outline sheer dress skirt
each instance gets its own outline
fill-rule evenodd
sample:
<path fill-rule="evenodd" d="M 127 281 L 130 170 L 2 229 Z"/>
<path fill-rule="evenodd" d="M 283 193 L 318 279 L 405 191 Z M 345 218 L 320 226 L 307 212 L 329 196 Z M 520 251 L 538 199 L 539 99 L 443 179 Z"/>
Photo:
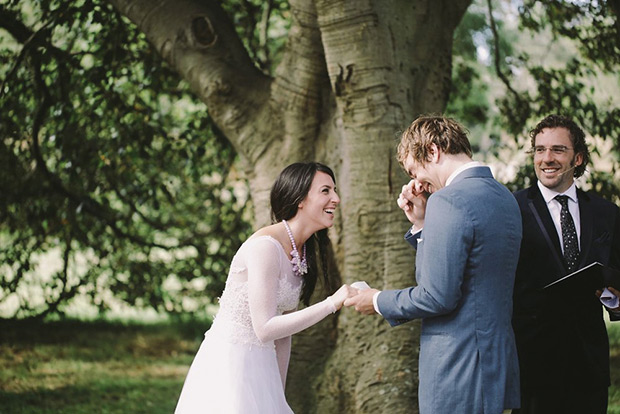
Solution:
<path fill-rule="evenodd" d="M 289 414 L 293 413 L 286 401 L 279 370 L 274 347 L 260 346 L 249 344 L 232 343 L 219 337 L 215 325 L 206 335 L 187 375 L 176 409 L 174 414 Z"/>

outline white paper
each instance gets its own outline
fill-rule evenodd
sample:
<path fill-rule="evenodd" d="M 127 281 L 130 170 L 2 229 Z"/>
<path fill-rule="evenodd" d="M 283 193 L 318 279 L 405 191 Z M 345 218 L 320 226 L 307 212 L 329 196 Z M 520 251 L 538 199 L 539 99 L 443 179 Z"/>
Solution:
<path fill-rule="evenodd" d="M 611 309 L 613 309 L 617 308 L 620 304 L 620 298 L 619 298 L 606 288 L 605 288 L 600 298 L 601 303 L 607 307 Z"/>
<path fill-rule="evenodd" d="M 364 281 L 356 281 L 351 284 L 351 287 L 360 290 L 370 289 L 370 286 Z"/>

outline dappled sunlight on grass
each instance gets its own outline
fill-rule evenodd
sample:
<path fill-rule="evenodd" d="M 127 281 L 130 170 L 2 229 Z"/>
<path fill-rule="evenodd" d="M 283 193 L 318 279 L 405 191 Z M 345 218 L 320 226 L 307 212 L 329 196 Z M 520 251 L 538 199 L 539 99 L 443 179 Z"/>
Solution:
<path fill-rule="evenodd" d="M 183 358 L 174 363 L 162 363 L 158 360 L 137 362 L 130 365 L 125 361 L 105 361 L 91 362 L 64 360 L 51 361 L 28 367 L 23 376 L 16 376 L 8 379 L 4 377 L 0 383 L 0 389 L 12 392 L 20 392 L 40 389 L 53 390 L 69 386 L 79 385 L 84 386 L 100 378 L 106 378 L 110 381 L 128 379 L 138 380 L 163 379 L 173 379 L 184 378 L 191 362 L 191 358 Z"/>
<path fill-rule="evenodd" d="M 112 413 L 169 413 L 173 411 L 187 371 L 209 322 L 201 321 L 183 324 L 131 325 L 69 321 L 46 324 L 31 322 L 2 322 L 0 328 L 3 333 L 0 343 L 0 399 L 4 403 L 0 413 L 46 414 L 107 412 Z"/>
<path fill-rule="evenodd" d="M 0 388 L 1 414 L 88 414 L 104 412 L 108 414 L 169 414 L 173 411 L 188 369 L 209 324 L 205 321 L 149 325 L 67 321 L 44 324 L 31 322 L 0 322 Z M 612 382 L 608 414 L 620 414 L 620 322 L 607 323 L 610 341 Z"/>

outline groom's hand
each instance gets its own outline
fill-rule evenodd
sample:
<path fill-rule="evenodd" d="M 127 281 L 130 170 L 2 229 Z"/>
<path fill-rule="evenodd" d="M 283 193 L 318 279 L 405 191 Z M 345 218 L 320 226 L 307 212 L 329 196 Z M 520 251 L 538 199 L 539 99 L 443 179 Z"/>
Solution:
<path fill-rule="evenodd" d="M 426 202 L 430 194 L 428 185 L 423 184 L 414 179 L 412 179 L 409 183 L 403 186 L 401 192 L 398 197 L 397 202 L 398 206 L 402 209 L 410 222 L 418 228 L 422 228 L 424 222 L 426 206 Z"/>
<path fill-rule="evenodd" d="M 353 306 L 355 310 L 365 315 L 370 315 L 376 313 L 373 303 L 373 297 L 375 293 L 380 291 L 376 289 L 363 289 L 365 290 L 360 290 L 358 294 L 352 297 L 348 298 L 344 301 L 344 306 Z"/>

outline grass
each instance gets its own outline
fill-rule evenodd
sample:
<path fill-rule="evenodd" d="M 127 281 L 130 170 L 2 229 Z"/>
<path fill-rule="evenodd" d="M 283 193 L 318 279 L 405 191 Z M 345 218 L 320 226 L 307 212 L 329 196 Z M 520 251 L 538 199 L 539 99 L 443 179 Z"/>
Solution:
<path fill-rule="evenodd" d="M 29 321 L 0 321 L 0 414 L 169 414 L 173 412 L 187 371 L 209 322 L 199 321 L 172 322 L 151 324 L 111 322 L 87 322 L 71 320 L 44 323 Z M 611 349 L 611 363 L 612 381 L 608 414 L 620 414 L 620 321 L 608 325 Z"/>
<path fill-rule="evenodd" d="M 68 321 L 43 323 L 30 321 L 0 323 L 0 414 L 85 414 L 100 413 L 105 414 L 146 413 L 153 414 L 173 412 L 187 371 L 209 322 L 199 321 L 176 323 L 162 323 L 146 325 L 137 323 Z"/>

